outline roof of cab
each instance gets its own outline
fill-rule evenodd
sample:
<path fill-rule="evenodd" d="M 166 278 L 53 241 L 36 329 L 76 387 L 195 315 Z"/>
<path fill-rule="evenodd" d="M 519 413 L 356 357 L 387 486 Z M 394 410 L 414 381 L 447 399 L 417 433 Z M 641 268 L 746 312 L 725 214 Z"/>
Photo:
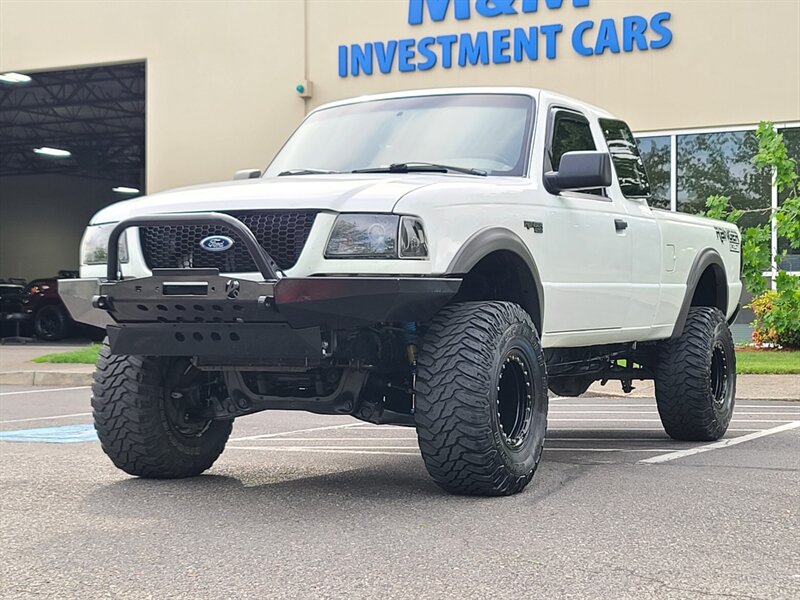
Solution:
<path fill-rule="evenodd" d="M 359 103 L 398 98 L 459 94 L 512 94 L 532 96 L 538 103 L 544 98 L 548 104 L 562 102 L 569 105 L 578 106 L 583 108 L 599 117 L 614 117 L 604 109 L 578 99 L 539 88 L 519 87 L 483 86 L 485 87 L 456 87 L 409 90 L 362 96 L 344 99 L 327 103 L 318 107 L 310 112 L 314 112 L 340 106 Z"/>

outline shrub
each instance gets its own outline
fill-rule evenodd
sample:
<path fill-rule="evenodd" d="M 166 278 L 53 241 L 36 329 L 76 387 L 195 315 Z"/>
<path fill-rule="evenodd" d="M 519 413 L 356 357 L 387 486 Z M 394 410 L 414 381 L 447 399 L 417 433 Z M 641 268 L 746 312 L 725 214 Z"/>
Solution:
<path fill-rule="evenodd" d="M 780 272 L 777 279 L 777 290 L 770 290 L 755 298 L 750 305 L 755 314 L 753 340 L 758 345 L 769 344 L 785 347 L 800 348 L 800 278 L 789 275 L 784 272 Z"/>

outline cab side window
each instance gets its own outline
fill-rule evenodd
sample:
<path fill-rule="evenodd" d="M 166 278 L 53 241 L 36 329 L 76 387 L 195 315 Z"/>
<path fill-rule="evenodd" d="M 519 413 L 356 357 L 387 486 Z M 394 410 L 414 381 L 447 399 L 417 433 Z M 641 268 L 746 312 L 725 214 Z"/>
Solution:
<path fill-rule="evenodd" d="M 580 151 L 595 151 L 596 147 L 588 120 L 580 114 L 564 110 L 559 110 L 555 112 L 553 123 L 551 142 L 548 156 L 550 163 L 548 170 L 558 171 L 562 156 L 567 152 Z"/>
<path fill-rule="evenodd" d="M 601 119 L 600 124 L 607 142 L 617 176 L 623 195 L 627 198 L 645 198 L 651 195 L 650 187 L 644 163 L 640 155 L 636 141 L 629 127 L 624 122 L 610 119 Z"/>

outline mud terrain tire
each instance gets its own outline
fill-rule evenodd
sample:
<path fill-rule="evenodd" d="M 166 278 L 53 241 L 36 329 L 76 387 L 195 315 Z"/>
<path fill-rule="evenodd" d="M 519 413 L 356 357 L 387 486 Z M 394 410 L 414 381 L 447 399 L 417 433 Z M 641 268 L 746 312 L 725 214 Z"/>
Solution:
<path fill-rule="evenodd" d="M 545 363 L 537 332 L 528 314 L 518 305 L 506 302 L 472 302 L 449 306 L 439 313 L 425 335 L 419 355 L 416 384 L 415 415 L 419 445 L 428 471 L 438 485 L 451 493 L 494 496 L 515 494 L 523 490 L 532 478 L 540 460 L 545 437 L 548 401 Z"/>
<path fill-rule="evenodd" d="M 733 414 L 736 390 L 736 355 L 731 333 L 723 313 L 715 308 L 695 307 L 690 309 L 683 333 L 680 337 L 665 342 L 660 352 L 655 375 L 656 400 L 662 423 L 668 435 L 674 439 L 684 441 L 714 441 L 720 439 L 726 432 Z"/>
<path fill-rule="evenodd" d="M 232 428 L 232 421 L 210 421 L 193 431 L 179 430 L 169 408 L 171 390 L 165 387 L 170 360 L 147 357 L 111 355 L 108 343 L 104 342 L 98 357 L 92 390 L 92 406 L 95 426 L 102 448 L 116 466 L 130 475 L 148 478 L 182 478 L 196 476 L 210 468 L 223 450 Z"/>

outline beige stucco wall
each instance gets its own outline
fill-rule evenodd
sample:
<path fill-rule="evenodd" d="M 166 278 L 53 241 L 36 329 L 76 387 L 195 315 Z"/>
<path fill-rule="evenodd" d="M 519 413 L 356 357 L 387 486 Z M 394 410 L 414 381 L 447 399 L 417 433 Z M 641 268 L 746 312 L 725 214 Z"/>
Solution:
<path fill-rule="evenodd" d="M 310 0 L 309 28 L 311 76 L 316 84 L 316 101 L 365 93 L 434 86 L 517 85 L 549 88 L 597 104 L 625 118 L 636 131 L 753 123 L 765 118 L 776 120 L 800 120 L 800 0 L 593 0 L 588 8 L 574 9 L 567 0 L 561 10 L 546 10 L 542 0 L 537 14 L 485 18 L 474 14 L 470 21 L 456 21 L 451 15 L 446 21 L 415 26 L 408 25 L 408 0 Z M 557 60 L 515 64 L 479 66 L 447 70 L 436 68 L 430 71 L 340 79 L 337 73 L 336 45 L 392 39 L 541 25 L 563 23 L 564 27 Z M 618 24 L 627 15 L 641 15 L 648 19 L 660 11 L 672 12 L 673 43 L 665 49 L 585 58 L 571 51 L 569 33 L 580 21 L 614 18 Z"/>
<path fill-rule="evenodd" d="M 627 119 L 639 131 L 756 123 L 759 119 L 800 122 L 800 0 L 593 0 L 589 8 L 573 9 L 569 0 L 561 10 L 489 19 L 474 15 L 471 21 L 448 20 L 414 27 L 407 24 L 408 0 L 277 0 L 261 1 L 123 0 L 100 2 L 75 1 L 0 0 L 0 71 L 32 71 L 141 59 L 147 59 L 147 179 L 150 192 L 189 183 L 228 178 L 236 168 L 263 166 L 309 108 L 330 100 L 374 92 L 444 86 L 485 85 L 522 85 L 551 88 L 596 103 Z M 563 23 L 565 27 L 558 60 L 429 71 L 340 79 L 337 66 L 337 46 L 344 44 L 542 24 Z M 639 14 L 648 18 L 660 11 L 671 11 L 674 42 L 664 50 L 584 58 L 571 52 L 568 33 L 578 21 Z M 307 102 L 298 97 L 293 87 L 307 76 L 314 84 L 314 97 Z"/>

